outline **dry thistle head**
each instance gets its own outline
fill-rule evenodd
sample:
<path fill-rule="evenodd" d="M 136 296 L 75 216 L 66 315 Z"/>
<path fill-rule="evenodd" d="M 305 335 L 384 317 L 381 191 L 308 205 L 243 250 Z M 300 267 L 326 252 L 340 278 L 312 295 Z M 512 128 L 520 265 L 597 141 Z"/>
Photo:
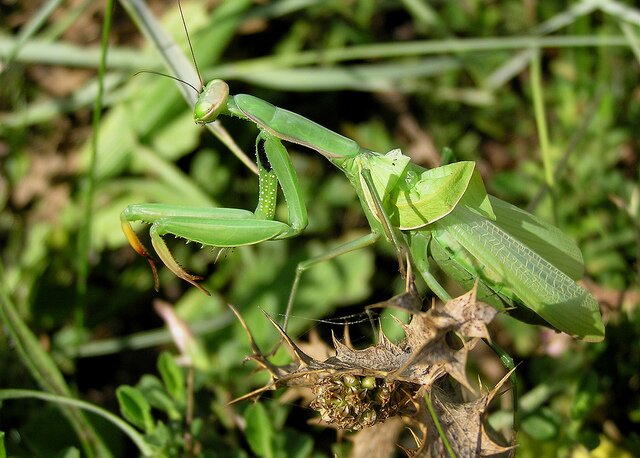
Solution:
<path fill-rule="evenodd" d="M 446 374 L 473 392 L 465 373 L 467 354 L 480 338 L 490 339 L 487 326 L 497 312 L 491 306 L 476 302 L 476 288 L 468 293 L 444 304 L 437 304 L 427 311 L 415 313 L 408 325 L 400 323 L 405 333 L 405 339 L 398 343 L 391 342 L 380 329 L 378 344 L 360 350 L 353 348 L 348 337 L 342 342 L 333 337 L 334 355 L 320 362 L 304 353 L 272 318 L 264 313 L 280 334 L 292 357 L 292 363 L 281 366 L 273 364 L 257 346 L 246 324 L 237 312 L 232 308 L 248 335 L 252 351 L 248 358 L 255 361 L 272 375 L 270 383 L 233 401 L 250 398 L 280 387 L 309 387 L 315 396 L 310 406 L 319 412 L 321 420 L 341 430 L 358 431 L 397 415 L 418 419 L 422 439 L 416 439 L 420 449 L 425 442 L 428 421 L 424 419 L 424 395 L 431 396 L 434 383 Z M 452 332 L 460 336 L 461 348 L 450 348 L 445 337 Z"/>
<path fill-rule="evenodd" d="M 405 382 L 391 381 L 371 376 L 361 376 L 348 373 L 341 375 L 329 375 L 318 380 L 311 388 L 315 398 L 309 405 L 320 413 L 323 422 L 334 425 L 339 429 L 355 431 L 372 426 L 377 423 L 395 415 L 401 410 L 412 407 L 412 400 L 419 387 Z"/>

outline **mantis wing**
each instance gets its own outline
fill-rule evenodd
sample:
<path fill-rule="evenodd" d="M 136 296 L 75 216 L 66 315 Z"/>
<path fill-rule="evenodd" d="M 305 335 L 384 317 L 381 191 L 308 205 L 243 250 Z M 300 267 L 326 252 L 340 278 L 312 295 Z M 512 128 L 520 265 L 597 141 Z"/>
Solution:
<path fill-rule="evenodd" d="M 500 209 L 496 211 L 497 221 L 491 221 L 463 206 L 459 206 L 445 218 L 432 225 L 431 255 L 446 272 L 459 281 L 473 282 L 478 277 L 485 288 L 492 291 L 498 296 L 492 302 L 500 302 L 504 305 L 511 303 L 525 305 L 551 325 L 559 330 L 587 341 L 601 341 L 605 335 L 597 302 L 586 290 L 577 284 L 564 270 L 577 274 L 575 253 L 573 262 L 561 263 L 562 269 L 551 262 L 574 250 L 570 248 L 564 250 L 558 247 L 567 240 L 564 236 L 556 240 L 539 241 L 541 234 L 552 238 L 557 230 L 532 216 L 525 218 L 522 211 L 515 212 L 495 199 L 491 199 Z M 527 246 L 530 240 L 534 240 L 533 247 L 544 252 L 545 257 Z M 532 221 L 545 227 L 529 227 Z M 551 253 L 557 249 L 562 253 Z"/>
<path fill-rule="evenodd" d="M 399 182 L 398 185 L 384 202 L 392 224 L 402 230 L 409 230 L 418 229 L 445 217 L 459 205 L 463 203 L 478 212 L 491 219 L 495 218 L 482 180 L 473 162 L 463 161 L 427 170 L 409 163 L 404 182 Z"/>
<path fill-rule="evenodd" d="M 530 213 L 493 196 L 488 196 L 496 216 L 495 224 L 537 253 L 574 280 L 582 278 L 584 271 L 583 258 L 580 250 L 573 240 L 556 227 L 538 218 Z"/>

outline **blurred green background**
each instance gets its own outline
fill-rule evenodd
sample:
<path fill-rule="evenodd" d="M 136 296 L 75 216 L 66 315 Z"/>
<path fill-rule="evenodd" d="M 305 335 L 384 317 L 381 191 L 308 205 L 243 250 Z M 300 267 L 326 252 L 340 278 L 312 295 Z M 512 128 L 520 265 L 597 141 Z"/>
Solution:
<path fill-rule="evenodd" d="M 350 444 L 331 431 L 306 424 L 315 414 L 294 401 L 278 402 L 279 392 L 265 397 L 259 405 L 226 403 L 267 381 L 241 362 L 249 352 L 247 337 L 225 306 L 228 302 L 241 311 L 260 346 L 268 350 L 279 338 L 258 307 L 281 319 L 297 263 L 368 231 L 353 189 L 321 156 L 288 144 L 309 210 L 309 228 L 298 238 L 225 251 L 216 262 L 216 252 L 167 238 L 173 253 L 187 270 L 204 275 L 210 298 L 160 267 L 160 291 L 156 294 L 149 265 L 129 247 L 119 227 L 119 213 L 130 203 L 155 202 L 254 209 L 258 190 L 256 177 L 209 132 L 193 124 L 191 110 L 172 80 L 136 71 L 166 71 L 158 50 L 117 3 L 110 32 L 102 118 L 98 128 L 96 170 L 89 172 L 101 34 L 105 16 L 105 2 L 86 0 L 35 2 L 5 0 L 0 18 L 0 235 L 3 326 L 0 330 L 0 388 L 30 388 L 76 396 L 118 414 L 117 386 L 138 384 L 147 397 L 156 395 L 152 422 L 163 426 L 136 425 L 174 457 L 184 451 L 184 395 L 167 380 L 180 371 L 158 355 L 164 350 L 177 353 L 161 318 L 154 312 L 154 300 L 168 301 L 196 334 L 204 360 L 193 381 L 195 401 L 193 433 L 209 456 L 226 449 L 230 456 L 348 456 Z M 183 1 L 182 5 L 203 78 L 221 77 L 229 82 L 232 93 L 249 93 L 300 114 L 382 153 L 398 147 L 416 163 L 430 168 L 451 160 L 476 160 L 489 192 L 555 223 L 577 241 L 585 256 L 585 285 L 599 301 L 607 327 L 606 341 L 589 345 L 499 315 L 491 334 L 516 359 L 521 386 L 518 456 L 640 456 L 640 289 L 638 285 L 640 241 L 638 135 L 640 127 L 640 10 L 630 2 L 358 0 Z M 315 321 L 360 313 L 365 305 L 386 299 L 404 289 L 392 251 L 382 242 L 313 268 L 304 275 L 291 323 L 292 334 L 303 341 L 312 327 L 326 339 L 343 327 Z M 7 400 L 1 405 L 0 427 L 9 456 L 63 456 L 91 448 L 79 443 L 70 421 L 52 404 L 29 400 Z M 177 3 L 152 0 L 148 6 L 188 54 Z M 117 456 L 138 454 L 131 442 L 109 424 L 90 417 L 104 446 Z M 469 368 L 491 387 L 505 372 L 485 348 L 473 356 Z M 224 124 L 240 147 L 252 157 L 256 129 L 233 119 Z M 510 431 L 510 404 L 504 400 L 490 419 L 496 428 Z M 371 341 L 371 331 L 365 323 L 353 325 L 351 336 L 360 347 Z M 54 359 L 54 368 L 40 360 L 35 345 Z M 553 187 L 545 176 L 544 160 L 554 169 Z M 82 249 L 82 230 L 90 229 L 89 250 Z M 93 208 L 86 215 L 86 195 L 93 186 Z M 286 204 L 281 200 L 277 217 L 286 220 Z"/>

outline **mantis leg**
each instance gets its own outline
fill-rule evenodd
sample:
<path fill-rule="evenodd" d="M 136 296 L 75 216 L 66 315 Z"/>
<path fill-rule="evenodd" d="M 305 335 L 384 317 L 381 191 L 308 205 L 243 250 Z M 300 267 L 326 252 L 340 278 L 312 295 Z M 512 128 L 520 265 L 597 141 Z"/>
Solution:
<path fill-rule="evenodd" d="M 382 202 L 376 190 L 369 170 L 363 169 L 361 173 L 368 192 L 371 196 L 375 206 L 372 210 L 376 215 L 388 240 L 392 243 L 396 251 L 400 272 L 406 283 L 405 292 L 417 296 L 416 289 L 411 266 L 411 252 L 402 234 L 398 235 L 383 207 Z"/>
<path fill-rule="evenodd" d="M 301 262 L 297 266 L 295 276 L 290 293 L 285 314 L 283 328 L 286 332 L 291 311 L 298 291 L 299 283 L 302 273 L 317 264 L 328 261 L 344 254 L 372 245 L 380 238 L 380 234 L 376 233 L 372 233 L 340 245 L 323 254 Z"/>
<path fill-rule="evenodd" d="M 140 220 L 151 224 L 150 233 L 152 245 L 162 261 L 175 275 L 192 284 L 207 294 L 209 293 L 196 282 L 203 278 L 188 273 L 178 264 L 164 241 L 163 236 L 170 234 L 203 244 L 218 247 L 233 247 L 253 244 L 268 240 L 290 232 L 290 226 L 279 221 L 260 219 L 253 213 L 245 210 L 226 208 L 193 207 L 173 206 L 156 204 L 129 205 L 123 212 L 121 216 L 122 227 L 133 248 L 140 254 L 148 259 L 152 268 L 157 289 L 157 272 L 152 258 L 131 227 L 130 221 Z"/>
<path fill-rule="evenodd" d="M 263 241 L 292 237 L 300 233 L 307 224 L 307 215 L 305 206 L 300 197 L 300 191 L 296 175 L 285 148 L 278 139 L 262 132 L 256 142 L 257 161 L 259 172 L 259 201 L 255 212 L 240 209 L 224 208 L 189 207 L 154 204 L 131 205 L 121 213 L 121 226 L 134 250 L 148 259 L 153 270 L 156 289 L 158 288 L 157 272 L 151 256 L 131 227 L 131 221 L 142 221 L 152 224 L 150 231 L 151 241 L 156 252 L 164 263 L 177 276 L 194 285 L 207 294 L 206 290 L 196 282 L 203 278 L 188 273 L 175 260 L 163 239 L 163 235 L 170 234 L 206 245 L 217 247 L 234 247 L 259 243 Z M 285 223 L 273 220 L 275 213 L 278 181 L 282 189 L 289 208 L 289 222 Z"/>
<path fill-rule="evenodd" d="M 189 207 L 160 204 L 138 204 L 128 206 L 120 215 L 122 229 L 130 244 L 136 252 L 147 259 L 153 272 L 156 291 L 159 287 L 157 272 L 154 261 L 148 250 L 140 240 L 131 225 L 131 221 L 141 221 L 152 224 L 152 243 L 161 248 L 161 252 L 158 253 L 165 264 L 172 266 L 171 270 L 181 272 L 179 276 L 194 284 L 200 277 L 190 275 L 183 271 L 176 263 L 158 232 L 162 232 L 162 226 L 169 221 L 184 219 L 193 222 L 220 219 L 247 219 L 256 217 L 252 212 L 238 209 L 224 209 L 204 207 Z M 188 238 L 183 232 L 182 237 Z"/>
<path fill-rule="evenodd" d="M 414 266 L 424 280 L 427 285 L 438 298 L 444 302 L 451 300 L 451 296 L 450 295 L 431 273 L 428 258 L 428 245 L 431 237 L 418 232 L 416 233 L 410 234 L 410 244 L 412 257 L 414 261 Z"/>
<path fill-rule="evenodd" d="M 373 184 L 370 172 L 366 169 L 361 171 L 367 191 L 371 196 L 376 208 L 372 209 L 376 215 L 388 240 L 394 245 L 398 258 L 399 267 L 402 275 L 406 282 L 406 292 L 417 296 L 411 268 L 410 251 L 405 242 L 404 238 L 398 236 L 395 229 L 391 224 L 384 210 L 380 199 Z M 290 314 L 296 297 L 302 273 L 318 263 L 327 261 L 346 253 L 370 246 L 380 239 L 381 234 L 379 230 L 339 246 L 322 255 L 300 262 L 297 267 L 295 276 L 288 300 L 283 327 L 286 332 Z M 407 265 L 405 269 L 405 260 Z"/>

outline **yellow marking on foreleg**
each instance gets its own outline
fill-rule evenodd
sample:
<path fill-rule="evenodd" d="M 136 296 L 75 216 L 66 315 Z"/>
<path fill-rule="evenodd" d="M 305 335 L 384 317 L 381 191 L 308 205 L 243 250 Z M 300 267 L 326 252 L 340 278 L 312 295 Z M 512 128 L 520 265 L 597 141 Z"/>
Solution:
<path fill-rule="evenodd" d="M 148 261 L 152 270 L 154 281 L 154 287 L 157 292 L 159 289 L 159 280 L 157 270 L 153 259 L 146 248 L 142 243 L 133 229 L 130 223 L 126 219 L 121 219 L 121 227 L 128 241 L 133 249 L 140 255 L 146 258 Z"/>

